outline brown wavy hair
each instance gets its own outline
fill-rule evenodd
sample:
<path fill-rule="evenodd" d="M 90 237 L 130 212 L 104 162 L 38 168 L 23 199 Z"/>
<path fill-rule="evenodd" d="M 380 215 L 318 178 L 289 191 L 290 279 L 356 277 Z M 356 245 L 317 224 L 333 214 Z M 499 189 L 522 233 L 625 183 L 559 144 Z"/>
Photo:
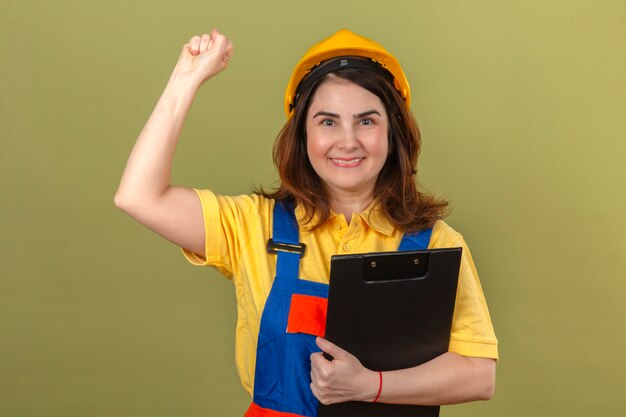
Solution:
<path fill-rule="evenodd" d="M 279 133 L 273 147 L 273 157 L 281 182 L 278 188 L 270 192 L 260 189 L 256 192 L 268 198 L 294 203 L 302 204 L 310 223 L 316 214 L 318 221 L 312 226 L 317 227 L 329 220 L 331 212 L 330 196 L 323 181 L 314 170 L 308 158 L 306 140 L 306 118 L 312 99 L 320 85 L 330 80 L 339 78 L 355 83 L 379 97 L 386 109 L 389 121 L 389 155 L 378 177 L 374 191 L 375 200 L 393 224 L 404 232 L 413 232 L 432 227 L 437 220 L 448 215 L 448 202 L 421 189 L 416 178 L 418 157 L 420 152 L 421 138 L 417 123 L 398 92 L 381 74 L 356 68 L 344 68 L 328 74 L 312 85 L 306 91 L 302 91 L 292 116 Z"/>

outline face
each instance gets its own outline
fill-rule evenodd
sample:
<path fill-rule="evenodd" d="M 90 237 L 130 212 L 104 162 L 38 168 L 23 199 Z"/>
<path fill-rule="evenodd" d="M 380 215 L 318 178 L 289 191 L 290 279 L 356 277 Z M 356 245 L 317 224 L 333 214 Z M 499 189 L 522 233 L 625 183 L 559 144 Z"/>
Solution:
<path fill-rule="evenodd" d="M 377 96 L 356 84 L 345 80 L 338 79 L 327 81 L 320 85 L 312 99 L 306 118 L 307 150 L 309 159 L 316 172 L 326 185 L 332 197 L 338 195 L 371 198 L 379 174 L 386 160 L 388 153 L 388 118 L 384 105 Z"/>

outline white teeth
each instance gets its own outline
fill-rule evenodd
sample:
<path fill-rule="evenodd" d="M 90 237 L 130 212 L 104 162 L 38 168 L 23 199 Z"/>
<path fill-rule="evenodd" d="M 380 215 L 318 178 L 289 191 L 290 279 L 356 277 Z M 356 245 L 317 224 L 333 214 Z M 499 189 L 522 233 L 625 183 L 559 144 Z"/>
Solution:
<path fill-rule="evenodd" d="M 331 158 L 333 162 L 337 163 L 339 165 L 350 165 L 355 164 L 361 161 L 364 158 L 355 158 L 350 160 L 336 159 Z"/>

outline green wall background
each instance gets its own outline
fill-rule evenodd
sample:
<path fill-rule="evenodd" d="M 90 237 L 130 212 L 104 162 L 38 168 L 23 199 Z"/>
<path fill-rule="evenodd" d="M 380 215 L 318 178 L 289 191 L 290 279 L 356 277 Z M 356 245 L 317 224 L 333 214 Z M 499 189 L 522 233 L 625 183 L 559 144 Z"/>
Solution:
<path fill-rule="evenodd" d="M 626 377 L 626 263 L 625 259 L 626 3 L 622 0 L 315 1 L 154 1 L 2 0 L 0 14 L 0 415 L 8 417 L 61 416 L 241 416 L 249 402 L 236 377 L 233 360 L 235 301 L 231 284 L 212 270 L 189 266 L 173 247 L 114 208 L 112 198 L 131 147 L 164 86 L 182 44 L 193 35 L 215 26 L 233 39 L 236 49 L 230 69 L 204 87 L 189 117 L 176 159 L 175 182 L 232 194 L 248 192 L 255 185 L 272 183 L 271 144 L 283 122 L 282 93 L 293 66 L 308 46 L 344 26 L 379 41 L 399 58 L 413 86 L 413 111 L 422 127 L 424 144 L 419 174 L 425 185 L 452 200 L 455 211 L 448 221 L 465 235 L 474 253 L 500 343 L 497 391 L 491 402 L 445 407 L 441 416 L 622 416 L 626 411 L 623 382 Z"/>

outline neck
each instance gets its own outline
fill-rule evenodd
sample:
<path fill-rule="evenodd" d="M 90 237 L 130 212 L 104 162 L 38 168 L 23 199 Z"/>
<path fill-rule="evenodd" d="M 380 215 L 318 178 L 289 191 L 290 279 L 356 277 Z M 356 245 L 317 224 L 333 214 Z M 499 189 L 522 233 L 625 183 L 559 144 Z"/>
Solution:
<path fill-rule="evenodd" d="M 368 207 L 373 200 L 373 195 L 368 195 L 367 197 L 359 196 L 350 196 L 334 195 L 331 200 L 331 207 L 333 211 L 339 214 L 343 214 L 349 225 L 353 213 L 361 213 Z"/>

